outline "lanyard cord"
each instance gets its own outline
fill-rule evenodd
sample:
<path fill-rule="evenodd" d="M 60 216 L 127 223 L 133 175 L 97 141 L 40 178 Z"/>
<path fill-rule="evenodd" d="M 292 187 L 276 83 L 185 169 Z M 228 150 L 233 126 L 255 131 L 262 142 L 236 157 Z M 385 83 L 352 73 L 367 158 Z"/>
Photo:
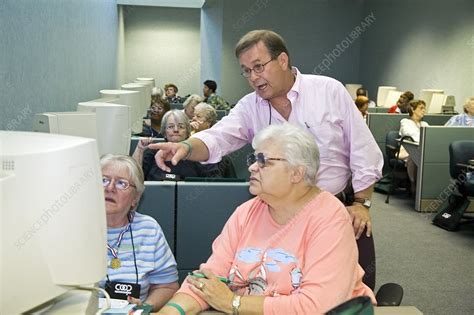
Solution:
<path fill-rule="evenodd" d="M 138 284 L 138 270 L 136 261 L 136 257 L 134 243 L 132 230 L 131 219 L 133 220 L 133 216 L 129 216 L 130 228 L 129 232 L 130 231 L 132 246 L 133 252 L 134 262 L 136 277 L 136 284 Z"/>
<path fill-rule="evenodd" d="M 130 233 L 132 246 L 133 252 L 134 262 L 136 278 L 136 284 L 138 284 L 138 270 L 136 261 L 136 257 L 134 243 L 132 229 L 132 224 L 134 217 L 134 213 L 130 212 L 128 216 L 129 226 L 128 228 Z M 110 277 L 109 279 L 108 271 L 106 276 L 108 281 L 110 282 Z M 118 257 L 118 253 L 117 251 L 117 255 Z M 120 247 L 120 244 L 119 245 Z"/>

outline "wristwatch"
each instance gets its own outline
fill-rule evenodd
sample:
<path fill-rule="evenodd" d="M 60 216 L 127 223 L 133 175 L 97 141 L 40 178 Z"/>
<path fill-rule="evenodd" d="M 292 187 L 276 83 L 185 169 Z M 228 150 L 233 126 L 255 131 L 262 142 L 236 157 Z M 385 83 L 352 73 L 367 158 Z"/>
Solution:
<path fill-rule="evenodd" d="M 233 299 L 232 300 L 232 314 L 234 315 L 238 315 L 239 313 L 240 302 L 241 296 L 239 295 L 234 295 Z"/>
<path fill-rule="evenodd" d="M 354 198 L 354 202 L 360 203 L 361 204 L 368 209 L 370 209 L 371 205 L 371 201 L 370 199 L 360 198 Z"/>

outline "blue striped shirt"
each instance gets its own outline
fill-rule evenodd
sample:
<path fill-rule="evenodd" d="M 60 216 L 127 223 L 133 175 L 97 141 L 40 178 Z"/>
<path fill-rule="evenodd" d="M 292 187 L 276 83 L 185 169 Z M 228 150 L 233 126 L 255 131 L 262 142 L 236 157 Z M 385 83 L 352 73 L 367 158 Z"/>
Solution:
<path fill-rule="evenodd" d="M 138 282 L 141 286 L 140 299 L 144 302 L 148 295 L 150 284 L 165 284 L 178 281 L 177 265 L 174 257 L 164 236 L 162 229 L 154 218 L 137 212 L 132 223 L 132 229 L 138 273 Z M 110 268 L 110 262 L 114 258 L 108 250 L 108 275 L 111 281 L 116 281 L 132 283 L 136 283 L 136 276 L 131 238 L 130 232 L 128 230 L 123 236 L 121 243 L 118 250 L 118 254 L 121 264 L 120 268 L 114 269 Z M 109 245 L 113 246 L 116 242 L 120 233 L 125 227 L 118 228 L 108 228 L 107 239 Z M 104 288 L 106 279 L 105 277 L 99 284 L 101 288 Z"/>

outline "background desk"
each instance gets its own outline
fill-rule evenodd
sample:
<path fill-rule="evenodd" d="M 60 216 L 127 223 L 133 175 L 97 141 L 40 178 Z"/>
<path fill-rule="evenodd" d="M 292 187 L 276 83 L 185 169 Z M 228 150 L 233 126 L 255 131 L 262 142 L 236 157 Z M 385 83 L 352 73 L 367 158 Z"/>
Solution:
<path fill-rule="evenodd" d="M 413 306 L 400 306 L 396 307 L 374 307 L 374 314 L 377 315 L 422 315 L 423 313 L 415 307 Z M 203 315 L 209 315 L 224 314 L 224 313 L 216 311 L 205 311 L 198 314 Z"/>

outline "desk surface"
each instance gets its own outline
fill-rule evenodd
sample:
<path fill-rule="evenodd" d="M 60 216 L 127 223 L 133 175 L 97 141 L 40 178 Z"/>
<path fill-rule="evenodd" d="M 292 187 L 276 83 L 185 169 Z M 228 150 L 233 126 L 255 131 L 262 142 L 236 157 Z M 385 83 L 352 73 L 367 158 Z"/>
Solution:
<path fill-rule="evenodd" d="M 400 306 L 396 307 L 374 307 L 374 314 L 377 315 L 422 315 L 423 313 L 415 307 L 413 306 Z M 216 311 L 205 311 L 198 314 L 203 315 L 210 315 L 223 314 L 223 313 Z"/>

